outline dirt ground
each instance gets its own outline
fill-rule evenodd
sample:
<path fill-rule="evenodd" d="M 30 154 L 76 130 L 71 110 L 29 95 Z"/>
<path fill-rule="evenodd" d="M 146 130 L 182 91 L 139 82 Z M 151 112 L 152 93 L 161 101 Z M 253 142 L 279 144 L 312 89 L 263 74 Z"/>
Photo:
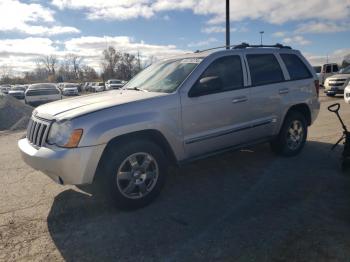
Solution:
<path fill-rule="evenodd" d="M 119 211 L 90 192 L 89 188 L 79 189 L 73 186 L 59 186 L 40 172 L 34 170 L 22 162 L 16 143 L 25 132 L 4 132 L 0 134 L 0 261 L 209 261 L 350 261 L 350 174 L 345 175 L 341 172 L 338 161 L 340 148 L 335 152 L 330 152 L 330 147 L 339 137 L 341 132 L 338 120 L 325 109 L 334 101 L 342 102 L 341 112 L 350 128 L 350 105 L 345 105 L 341 98 L 328 98 L 321 95 L 321 112 L 315 124 L 310 128 L 307 145 L 299 156 L 292 158 L 277 157 L 270 152 L 268 145 L 262 145 L 242 151 L 229 153 L 196 162 L 170 171 L 165 188 L 159 198 L 151 205 L 143 209 L 131 212 Z"/>

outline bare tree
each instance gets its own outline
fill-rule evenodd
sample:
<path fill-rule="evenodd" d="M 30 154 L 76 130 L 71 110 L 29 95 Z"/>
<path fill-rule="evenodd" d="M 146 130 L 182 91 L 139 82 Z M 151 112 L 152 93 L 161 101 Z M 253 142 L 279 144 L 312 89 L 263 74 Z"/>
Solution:
<path fill-rule="evenodd" d="M 7 65 L 2 65 L 0 69 L 0 80 L 4 81 L 6 79 L 10 78 L 12 74 L 12 69 Z"/>
<path fill-rule="evenodd" d="M 43 56 L 38 59 L 39 63 L 41 63 L 46 69 L 49 75 L 55 76 L 57 64 L 58 64 L 58 60 L 56 56 L 54 55 L 46 55 L 48 56 Z"/>
<path fill-rule="evenodd" d="M 83 58 L 74 54 L 69 54 L 68 56 L 68 60 L 71 67 L 71 69 L 74 75 L 75 79 L 79 79 L 80 73 L 81 68 L 80 68 L 83 61 Z"/>
<path fill-rule="evenodd" d="M 115 76 L 115 70 L 118 63 L 120 59 L 121 55 L 120 53 L 115 50 L 115 48 L 110 46 L 111 47 L 109 47 L 103 51 L 103 59 L 102 63 L 103 71 L 104 78 L 111 78 Z"/>

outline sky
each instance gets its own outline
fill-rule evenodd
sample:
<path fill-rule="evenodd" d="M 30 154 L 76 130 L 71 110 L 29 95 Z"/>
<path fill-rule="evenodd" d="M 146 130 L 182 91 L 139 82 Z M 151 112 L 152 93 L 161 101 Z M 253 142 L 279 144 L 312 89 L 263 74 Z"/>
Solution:
<path fill-rule="evenodd" d="M 108 46 L 114 46 L 118 51 L 139 54 L 143 60 L 158 59 L 217 46 L 225 45 L 225 0 L 45 0 L 0 0 L 0 68 L 10 68 L 15 74 L 35 69 L 35 61 L 39 56 L 53 54 L 62 59 L 66 54 L 78 54 L 84 58 L 84 63 L 99 70 L 103 51 Z M 264 31 L 263 40 L 265 44 L 283 43 L 301 51 L 313 65 L 325 63 L 327 59 L 331 62 L 341 62 L 344 55 L 350 54 L 350 0 L 230 0 L 231 45 L 246 42 L 253 44 L 260 44 L 260 31 Z"/>

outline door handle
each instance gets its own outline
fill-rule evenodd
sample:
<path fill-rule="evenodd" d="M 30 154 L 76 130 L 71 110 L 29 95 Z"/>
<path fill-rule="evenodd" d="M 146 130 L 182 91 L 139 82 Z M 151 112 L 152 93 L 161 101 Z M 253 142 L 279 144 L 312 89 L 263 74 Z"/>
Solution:
<path fill-rule="evenodd" d="M 279 94 L 285 94 L 289 93 L 289 89 L 287 88 L 282 88 L 284 89 L 279 89 Z"/>
<path fill-rule="evenodd" d="M 237 97 L 233 98 L 232 103 L 238 103 L 247 101 L 249 99 L 245 96 L 240 96 L 242 97 Z"/>

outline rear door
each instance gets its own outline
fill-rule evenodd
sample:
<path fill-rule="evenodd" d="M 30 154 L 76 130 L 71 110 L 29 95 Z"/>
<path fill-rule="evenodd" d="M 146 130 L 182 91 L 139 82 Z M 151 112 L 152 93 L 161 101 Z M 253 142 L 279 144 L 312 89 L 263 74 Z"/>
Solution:
<path fill-rule="evenodd" d="M 182 114 L 182 123 L 184 139 L 184 146 L 187 157 L 192 157 L 218 150 L 238 144 L 246 142 L 249 138 L 246 127 L 249 125 L 250 117 L 249 110 L 250 112 L 249 90 L 245 85 L 245 69 L 242 65 L 242 56 L 238 55 L 230 55 L 217 58 L 204 70 L 189 91 L 181 93 Z M 222 88 L 211 92 L 200 92 L 198 82 L 203 78 L 218 77 L 222 83 Z M 191 93 L 197 94 L 191 97 Z"/>
<path fill-rule="evenodd" d="M 289 93 L 288 85 L 285 80 L 285 75 L 278 60 L 278 57 L 273 53 L 248 53 L 246 56 L 246 61 L 250 77 L 249 78 L 251 93 L 251 113 L 254 120 L 253 123 L 254 128 L 252 131 L 251 136 L 255 139 L 260 139 L 270 137 L 276 133 L 278 121 L 281 117 L 281 109 L 282 105 L 281 100 Z"/>

